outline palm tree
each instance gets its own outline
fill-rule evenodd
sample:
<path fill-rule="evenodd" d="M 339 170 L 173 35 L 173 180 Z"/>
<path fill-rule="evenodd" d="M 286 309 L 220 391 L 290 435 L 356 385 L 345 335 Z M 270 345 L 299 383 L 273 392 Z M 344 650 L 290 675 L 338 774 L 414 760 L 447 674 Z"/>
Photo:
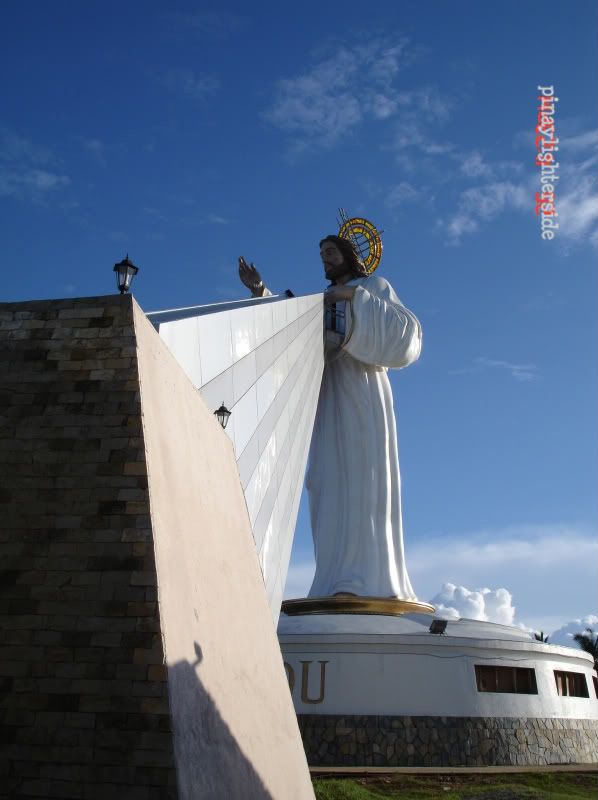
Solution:
<path fill-rule="evenodd" d="M 591 627 L 587 627 L 583 633 L 574 634 L 573 639 L 577 642 L 581 649 L 593 656 L 594 660 L 594 667 L 598 672 L 598 637 Z"/>

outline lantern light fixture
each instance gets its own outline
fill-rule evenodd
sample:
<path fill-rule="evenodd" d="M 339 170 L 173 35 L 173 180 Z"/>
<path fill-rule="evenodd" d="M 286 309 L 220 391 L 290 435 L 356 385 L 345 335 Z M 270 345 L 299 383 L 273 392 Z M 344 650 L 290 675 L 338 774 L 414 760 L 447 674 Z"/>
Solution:
<path fill-rule="evenodd" d="M 225 429 L 228 423 L 231 413 L 226 407 L 223 402 L 221 405 L 214 413 L 223 429 Z"/>
<path fill-rule="evenodd" d="M 128 293 L 133 279 L 140 269 L 135 266 L 129 258 L 127 253 L 125 259 L 114 265 L 113 271 L 116 273 L 117 286 L 121 294 Z"/>

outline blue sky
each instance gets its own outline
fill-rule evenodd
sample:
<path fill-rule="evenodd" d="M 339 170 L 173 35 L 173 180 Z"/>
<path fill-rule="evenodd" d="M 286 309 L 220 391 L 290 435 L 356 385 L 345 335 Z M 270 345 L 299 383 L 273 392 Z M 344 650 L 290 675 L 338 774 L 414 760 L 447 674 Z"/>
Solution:
<path fill-rule="evenodd" d="M 596 393 L 595 370 L 597 216 L 596 167 L 596 6 L 593 0 L 527 2 L 378 2 L 368 9 L 358 2 L 219 4 L 184 2 L 23 2 L 3 7 L 0 55 L 5 83 L 0 121 L 0 216 L 5 300 L 106 294 L 113 290 L 112 265 L 127 253 L 141 269 L 133 293 L 146 311 L 244 297 L 235 272 L 238 254 L 256 262 L 273 291 L 291 288 L 299 295 L 324 288 L 317 246 L 322 235 L 334 231 L 337 207 L 368 217 L 384 230 L 381 272 L 422 322 L 425 348 L 418 364 L 391 376 L 398 422 L 407 556 L 412 581 L 421 599 L 432 599 L 446 581 L 469 590 L 507 588 L 517 622 L 548 630 L 596 611 Z M 559 169 L 555 201 L 560 227 L 555 240 L 543 242 L 534 206 L 540 183 L 534 160 L 538 85 L 555 87 Z M 301 509 L 288 592 L 307 589 L 312 545 L 305 507 Z"/>

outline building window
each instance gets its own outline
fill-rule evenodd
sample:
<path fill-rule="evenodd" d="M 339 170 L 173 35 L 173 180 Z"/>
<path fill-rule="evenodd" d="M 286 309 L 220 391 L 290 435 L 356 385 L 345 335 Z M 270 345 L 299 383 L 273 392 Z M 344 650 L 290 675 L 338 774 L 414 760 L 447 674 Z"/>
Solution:
<path fill-rule="evenodd" d="M 598 677 L 597 677 L 593 675 L 592 677 L 594 688 L 595 695 L 598 700 Z"/>
<path fill-rule="evenodd" d="M 558 695 L 563 696 L 571 696 L 588 698 L 589 696 L 585 675 L 581 673 L 560 671 L 554 671 L 557 690 Z"/>
<path fill-rule="evenodd" d="M 475 665 L 477 688 L 479 692 L 516 693 L 529 694 L 538 694 L 534 668 L 527 668 L 481 665 Z"/>

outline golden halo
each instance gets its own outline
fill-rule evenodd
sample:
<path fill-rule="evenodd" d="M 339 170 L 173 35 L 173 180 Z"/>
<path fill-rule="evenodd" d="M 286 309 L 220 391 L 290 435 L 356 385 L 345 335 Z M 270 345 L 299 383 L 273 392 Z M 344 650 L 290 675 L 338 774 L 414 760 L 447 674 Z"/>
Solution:
<path fill-rule="evenodd" d="M 370 221 L 361 217 L 348 218 L 344 209 L 339 209 L 339 236 L 352 242 L 363 265 L 365 274 L 369 275 L 373 273 L 379 265 L 382 254 L 382 243 L 380 233 Z"/>

